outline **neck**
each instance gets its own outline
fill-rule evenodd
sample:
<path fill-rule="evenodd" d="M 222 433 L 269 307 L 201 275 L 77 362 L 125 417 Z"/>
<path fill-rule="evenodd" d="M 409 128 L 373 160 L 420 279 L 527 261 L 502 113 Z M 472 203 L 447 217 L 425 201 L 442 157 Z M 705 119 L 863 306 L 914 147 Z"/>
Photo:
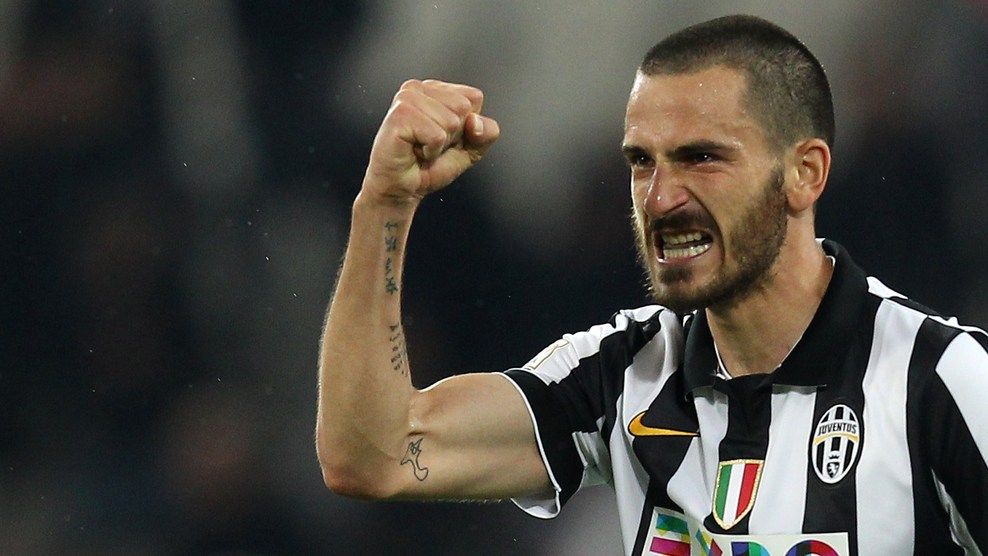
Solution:
<path fill-rule="evenodd" d="M 729 307 L 711 307 L 706 309 L 710 330 L 727 371 L 733 376 L 772 372 L 780 365 L 807 329 L 825 293 L 834 267 L 810 233 L 811 237 L 785 243 L 765 282 L 741 300 L 734 301 Z"/>

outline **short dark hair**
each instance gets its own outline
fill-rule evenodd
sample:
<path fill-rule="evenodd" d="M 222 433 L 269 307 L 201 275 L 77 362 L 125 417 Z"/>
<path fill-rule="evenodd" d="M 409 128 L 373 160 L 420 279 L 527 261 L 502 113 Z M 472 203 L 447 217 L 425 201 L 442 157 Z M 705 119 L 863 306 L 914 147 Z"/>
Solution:
<path fill-rule="evenodd" d="M 821 64 L 805 45 L 789 32 L 766 20 L 748 15 L 731 15 L 690 26 L 662 40 L 647 53 L 639 68 L 644 75 L 671 75 L 697 72 L 720 64 L 745 74 L 747 85 L 746 102 L 766 131 L 770 140 L 780 149 L 808 136 L 821 138 L 832 148 L 834 140 L 834 112 L 830 86 Z"/>

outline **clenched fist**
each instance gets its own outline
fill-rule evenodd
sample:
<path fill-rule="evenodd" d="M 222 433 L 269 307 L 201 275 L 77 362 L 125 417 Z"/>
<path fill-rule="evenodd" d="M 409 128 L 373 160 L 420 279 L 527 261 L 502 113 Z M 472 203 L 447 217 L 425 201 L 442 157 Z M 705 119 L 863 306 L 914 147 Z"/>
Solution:
<path fill-rule="evenodd" d="M 499 136 L 499 127 L 496 120 L 480 115 L 483 102 L 483 93 L 474 87 L 431 80 L 408 80 L 401 86 L 375 138 L 361 193 L 376 200 L 386 200 L 399 203 L 419 200 L 426 195 L 446 186 L 481 158 Z"/>

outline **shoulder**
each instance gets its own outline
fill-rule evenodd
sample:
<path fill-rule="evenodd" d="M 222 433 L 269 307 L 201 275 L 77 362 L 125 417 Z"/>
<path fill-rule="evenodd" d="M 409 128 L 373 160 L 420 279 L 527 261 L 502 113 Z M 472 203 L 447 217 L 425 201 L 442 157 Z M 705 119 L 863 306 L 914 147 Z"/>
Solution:
<path fill-rule="evenodd" d="M 599 330 L 611 333 L 619 333 L 624 336 L 639 337 L 649 340 L 657 336 L 666 338 L 671 335 L 679 337 L 682 333 L 684 322 L 688 321 L 689 316 L 684 316 L 659 305 L 649 305 L 631 309 L 623 309 L 615 313 L 607 324 L 594 327 L 590 330 Z"/>
<path fill-rule="evenodd" d="M 682 337 L 682 317 L 657 304 L 616 311 L 607 322 L 592 326 L 585 330 L 566 334 L 545 348 L 521 368 L 525 370 L 557 369 L 555 374 L 568 373 L 582 362 L 592 359 L 599 363 L 624 364 L 632 359 L 645 346 L 656 341 L 664 343 L 671 336 Z"/>
<path fill-rule="evenodd" d="M 904 349 L 908 349 L 909 380 L 915 387 L 919 386 L 939 388 L 943 386 L 953 395 L 959 395 L 959 390 L 975 388 L 980 394 L 988 395 L 988 334 L 981 328 L 960 323 L 957 318 L 943 315 L 889 288 L 873 277 L 868 277 L 869 293 L 879 298 L 881 304 L 876 319 L 876 336 L 881 333 L 887 338 L 892 338 Z"/>
<path fill-rule="evenodd" d="M 620 310 L 615 313 L 610 320 L 610 325 L 628 328 L 651 326 L 672 326 L 682 322 L 682 317 L 670 310 L 659 305 L 648 305 L 640 307 Z"/>
<path fill-rule="evenodd" d="M 666 327 L 681 326 L 681 318 L 673 312 L 659 305 L 648 305 L 629 309 L 622 309 L 614 313 L 607 322 L 595 325 L 584 331 L 564 335 L 563 339 L 574 339 L 578 338 L 599 341 L 616 334 L 621 335 L 636 334 L 642 332 L 649 334 L 653 334 Z"/>
<path fill-rule="evenodd" d="M 868 293 L 878 300 L 880 309 L 887 313 L 886 320 L 912 321 L 917 329 L 915 333 L 916 341 L 934 342 L 945 348 L 950 343 L 959 336 L 966 336 L 985 347 L 988 334 L 981 328 L 960 323 L 956 317 L 942 314 L 888 287 L 875 277 L 868 276 Z"/>
<path fill-rule="evenodd" d="M 564 336 L 564 340 L 573 342 L 586 353 L 593 352 L 598 353 L 610 365 L 627 366 L 644 349 L 648 348 L 648 352 L 657 355 L 674 346 L 682 345 L 684 317 L 659 305 L 649 305 L 632 309 L 624 309 L 615 313 L 608 323 L 592 327 L 587 332 Z"/>

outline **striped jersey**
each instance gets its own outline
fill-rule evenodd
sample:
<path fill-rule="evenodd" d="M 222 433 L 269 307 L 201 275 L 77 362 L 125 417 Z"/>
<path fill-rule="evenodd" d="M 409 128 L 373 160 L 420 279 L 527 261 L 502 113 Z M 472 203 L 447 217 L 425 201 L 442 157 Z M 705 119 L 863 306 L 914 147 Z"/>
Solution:
<path fill-rule="evenodd" d="M 625 553 L 636 555 L 797 555 L 980 554 L 988 548 L 988 343 L 985 332 L 936 315 L 866 275 L 837 243 L 824 239 L 823 249 L 836 260 L 833 276 L 812 323 L 787 358 L 773 373 L 729 378 L 722 372 L 704 311 L 682 316 L 656 305 L 620 312 L 608 323 L 557 340 L 523 367 L 505 373 L 525 398 L 535 426 L 538 445 L 556 494 L 552 500 L 516 499 L 515 503 L 535 517 L 552 518 L 579 488 L 610 483 L 615 491 Z"/>

